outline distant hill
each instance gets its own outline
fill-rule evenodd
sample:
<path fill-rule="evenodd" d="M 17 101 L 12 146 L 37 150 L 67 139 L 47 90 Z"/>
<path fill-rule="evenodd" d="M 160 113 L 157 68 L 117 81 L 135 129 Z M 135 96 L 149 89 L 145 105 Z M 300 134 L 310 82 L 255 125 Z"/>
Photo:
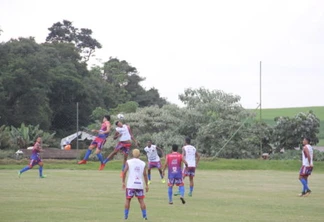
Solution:
<path fill-rule="evenodd" d="M 324 146 L 324 106 L 319 106 L 321 107 L 306 107 L 286 108 L 280 108 L 262 109 L 262 120 L 267 123 L 271 125 L 272 125 L 276 122 L 274 122 L 274 118 L 280 116 L 285 116 L 292 117 L 296 115 L 300 112 L 309 112 L 311 109 L 320 120 L 320 132 L 319 137 L 320 141 L 318 145 L 320 146 Z M 258 109 L 256 112 L 257 117 L 255 118 L 259 118 L 259 110 Z"/>
<path fill-rule="evenodd" d="M 300 112 L 307 112 L 311 110 L 313 111 L 318 118 L 322 121 L 324 121 L 324 106 L 320 106 L 322 107 L 305 107 L 287 108 L 276 108 L 266 109 L 262 109 L 262 118 L 265 119 L 272 119 L 272 121 L 275 117 L 282 116 L 287 116 L 292 117 L 299 113 Z M 257 117 L 259 117 L 259 110 L 257 113 Z"/>

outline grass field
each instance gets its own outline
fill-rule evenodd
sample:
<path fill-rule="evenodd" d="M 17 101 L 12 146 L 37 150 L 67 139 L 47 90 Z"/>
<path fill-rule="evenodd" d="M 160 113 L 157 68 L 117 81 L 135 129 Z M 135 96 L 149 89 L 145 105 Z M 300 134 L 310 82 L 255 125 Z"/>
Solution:
<path fill-rule="evenodd" d="M 148 221 L 160 222 L 171 221 L 181 222 L 196 221 L 270 221 L 323 221 L 324 195 L 324 173 L 315 170 L 309 181 L 310 186 L 313 191 L 309 197 L 296 197 L 302 187 L 297 179 L 297 172 L 285 171 L 259 170 L 197 170 L 196 183 L 193 197 L 185 197 L 187 203 L 183 206 L 178 198 L 174 198 L 174 205 L 168 205 L 167 186 L 159 181 L 158 171 L 154 170 L 152 176 L 152 183 L 145 199 L 147 205 Z M 17 177 L 16 170 L 1 170 L 0 193 L 0 221 L 20 222 L 73 221 L 91 221 L 95 222 L 108 221 L 123 221 L 124 192 L 121 188 L 121 181 L 118 170 L 73 170 L 43 169 L 48 178 L 39 180 L 37 168 L 23 174 L 21 178 Z M 128 221 L 142 221 L 141 214 L 137 200 L 132 202 Z M 188 190 L 188 183 L 185 188 Z"/>
<path fill-rule="evenodd" d="M 292 117 L 296 115 L 300 112 L 309 112 L 311 109 L 320 120 L 320 127 L 319 142 L 318 146 L 324 146 L 324 106 L 320 107 L 307 107 L 287 108 L 267 109 L 262 109 L 262 117 L 263 121 L 270 125 L 274 125 L 274 118 L 280 116 L 285 116 Z M 259 111 L 257 111 L 257 118 L 259 118 Z"/>

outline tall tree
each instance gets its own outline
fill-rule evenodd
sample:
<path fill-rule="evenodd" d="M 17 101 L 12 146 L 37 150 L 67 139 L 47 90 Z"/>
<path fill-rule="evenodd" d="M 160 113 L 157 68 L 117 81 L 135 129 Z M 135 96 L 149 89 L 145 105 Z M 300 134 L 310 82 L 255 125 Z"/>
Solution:
<path fill-rule="evenodd" d="M 40 124 L 42 128 L 47 129 L 50 127 L 51 112 L 49 105 L 49 101 L 46 95 L 50 90 L 47 82 L 50 82 L 50 76 L 46 73 L 52 64 L 48 61 L 49 55 L 43 47 L 36 43 L 33 38 L 20 38 L 17 40 L 11 40 L 6 43 L 0 44 L 0 83 L 1 91 L 0 96 L 2 100 L 0 108 L 1 124 L 7 124 L 16 126 L 23 122 L 27 124 Z"/>
<path fill-rule="evenodd" d="M 302 141 L 303 137 L 309 137 L 313 144 L 317 144 L 319 140 L 317 136 L 319 132 L 320 121 L 312 111 L 307 112 L 309 113 L 298 113 L 294 118 L 286 117 L 276 117 L 275 120 L 276 124 L 273 129 L 273 136 L 272 140 L 278 151 L 283 148 L 286 149 L 293 149 L 300 146 Z"/>
<path fill-rule="evenodd" d="M 94 53 L 96 49 L 98 49 L 102 48 L 102 45 L 95 39 L 92 36 L 93 33 L 91 29 L 83 28 L 80 29 L 73 26 L 71 22 L 67 20 L 63 20 L 63 23 L 59 22 L 55 23 L 49 28 L 48 29 L 50 32 L 46 38 L 46 42 L 58 42 L 73 43 L 79 50 L 82 55 L 83 60 L 87 62 Z"/>
<path fill-rule="evenodd" d="M 152 88 L 147 91 L 139 84 L 146 79 L 140 76 L 139 75 L 137 69 L 124 60 L 120 60 L 116 58 L 110 58 L 109 61 L 104 63 L 103 72 L 103 78 L 111 85 L 114 90 L 116 98 L 120 104 L 129 101 L 134 101 L 138 103 L 139 107 L 143 107 L 153 105 L 157 105 L 161 107 L 167 103 L 165 99 L 161 98 L 157 90 Z"/>

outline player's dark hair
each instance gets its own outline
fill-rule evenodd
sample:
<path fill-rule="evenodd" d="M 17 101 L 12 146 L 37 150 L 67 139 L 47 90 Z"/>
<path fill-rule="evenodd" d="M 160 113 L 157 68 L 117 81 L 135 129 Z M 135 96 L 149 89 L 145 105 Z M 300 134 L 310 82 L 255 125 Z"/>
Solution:
<path fill-rule="evenodd" d="M 117 126 L 119 122 L 120 121 L 116 121 L 115 124 Z"/>
<path fill-rule="evenodd" d="M 177 144 L 173 144 L 172 147 L 172 151 L 177 152 L 178 150 L 178 145 Z"/>
<path fill-rule="evenodd" d="M 304 138 L 309 144 L 310 142 L 311 141 L 309 137 L 306 137 Z"/>
<path fill-rule="evenodd" d="M 191 139 L 188 137 L 186 137 L 185 140 L 186 143 L 189 144 L 191 143 Z"/>
<path fill-rule="evenodd" d="M 109 122 L 110 120 L 110 115 L 106 115 L 104 116 Z"/>

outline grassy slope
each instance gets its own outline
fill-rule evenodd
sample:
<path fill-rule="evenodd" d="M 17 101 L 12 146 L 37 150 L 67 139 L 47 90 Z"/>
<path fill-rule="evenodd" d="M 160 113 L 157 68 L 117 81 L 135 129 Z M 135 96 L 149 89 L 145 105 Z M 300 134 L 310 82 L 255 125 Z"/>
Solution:
<path fill-rule="evenodd" d="M 199 221 L 203 222 L 218 221 L 255 221 L 259 222 L 266 221 L 270 222 L 275 221 L 279 222 L 294 221 L 323 221 L 324 195 L 324 188 L 322 184 L 324 177 L 323 173 L 316 172 L 311 176 L 309 184 L 313 192 L 310 196 L 301 198 L 295 195 L 300 192 L 301 186 L 296 177 L 297 172 L 263 171 L 225 171 L 219 170 L 211 171 L 197 170 L 194 193 L 191 199 L 186 195 L 186 204 L 182 205 L 178 198 L 174 198 L 174 204 L 169 206 L 167 195 L 167 185 L 160 183 L 157 171 L 152 172 L 152 183 L 145 199 L 149 221 L 160 222 L 170 221 L 183 222 Z M 121 181 L 118 171 L 70 170 L 46 170 L 48 177 L 44 179 L 37 179 L 37 170 L 27 172 L 19 179 L 13 170 L 1 170 L 0 208 L 1 222 L 15 222 L 30 221 L 37 222 L 60 221 L 79 222 L 90 221 L 94 222 L 113 221 L 123 221 L 123 210 L 125 193 L 121 188 Z M 142 221 L 138 202 L 134 199 L 131 204 L 131 208 L 128 221 Z M 186 193 L 188 189 L 188 182 L 186 178 Z"/>
<path fill-rule="evenodd" d="M 311 110 L 315 113 L 315 114 L 320 120 L 320 132 L 319 136 L 320 140 L 319 146 L 324 146 L 324 106 L 322 107 L 304 107 L 288 108 L 268 109 L 262 109 L 262 120 L 271 125 L 274 124 L 274 118 L 280 116 L 287 116 L 292 117 L 299 113 L 300 112 L 307 112 Z M 257 118 L 259 118 L 259 111 L 257 111 Z"/>

